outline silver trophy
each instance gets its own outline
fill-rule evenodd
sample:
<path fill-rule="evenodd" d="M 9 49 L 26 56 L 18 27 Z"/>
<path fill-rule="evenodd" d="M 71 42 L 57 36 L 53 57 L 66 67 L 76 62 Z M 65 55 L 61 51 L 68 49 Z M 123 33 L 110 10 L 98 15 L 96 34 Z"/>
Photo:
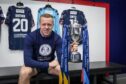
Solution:
<path fill-rule="evenodd" d="M 82 40 L 81 37 L 81 26 L 76 19 L 76 18 L 72 21 L 71 22 L 70 31 L 71 43 L 70 41 L 71 45 L 71 47 L 72 51 L 71 49 L 70 61 L 73 62 L 80 62 L 81 60 L 81 55 L 78 51 L 78 46 L 81 40 Z M 73 49 L 72 50 L 72 48 L 73 48 Z"/>

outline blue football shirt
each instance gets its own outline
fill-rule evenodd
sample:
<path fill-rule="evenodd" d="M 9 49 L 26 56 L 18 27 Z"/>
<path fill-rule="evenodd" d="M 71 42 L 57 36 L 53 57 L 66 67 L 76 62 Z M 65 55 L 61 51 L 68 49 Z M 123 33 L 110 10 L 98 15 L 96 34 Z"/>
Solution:
<path fill-rule="evenodd" d="M 53 30 L 54 31 L 58 34 L 60 35 L 59 22 L 59 14 L 57 10 L 51 7 L 42 7 L 44 8 L 39 8 L 38 12 L 37 21 L 37 28 L 40 28 L 40 24 L 39 26 L 40 22 L 39 24 L 40 20 L 40 16 L 47 13 L 48 14 L 52 15 L 54 19 L 54 23 Z"/>

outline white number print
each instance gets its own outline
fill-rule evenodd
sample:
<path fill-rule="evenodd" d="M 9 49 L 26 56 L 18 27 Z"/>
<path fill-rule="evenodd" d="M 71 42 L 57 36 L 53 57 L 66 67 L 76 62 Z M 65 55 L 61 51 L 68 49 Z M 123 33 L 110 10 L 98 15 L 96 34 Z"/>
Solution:
<path fill-rule="evenodd" d="M 13 31 L 16 32 L 27 32 L 28 30 L 28 21 L 29 20 L 25 19 L 14 18 L 13 21 L 13 23 L 17 22 L 16 23 L 13 27 Z M 24 27 L 24 25 L 25 25 L 25 26 Z M 20 26 L 20 27 L 19 28 L 19 26 Z"/>

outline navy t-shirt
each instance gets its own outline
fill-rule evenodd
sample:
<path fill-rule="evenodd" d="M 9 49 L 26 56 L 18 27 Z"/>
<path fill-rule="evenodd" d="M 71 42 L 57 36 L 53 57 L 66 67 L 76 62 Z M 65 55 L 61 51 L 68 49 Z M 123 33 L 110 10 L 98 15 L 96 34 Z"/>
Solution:
<path fill-rule="evenodd" d="M 60 36 L 54 32 L 52 31 L 51 35 L 48 37 L 43 37 L 40 33 L 40 29 L 38 29 L 33 32 L 28 34 L 25 39 L 24 46 L 24 62 L 26 66 L 38 68 L 43 68 L 48 69 L 49 63 L 51 61 L 55 59 L 55 55 L 54 52 L 55 54 L 55 50 L 58 58 L 58 60 L 60 64 L 60 60 L 62 52 L 62 41 Z"/>

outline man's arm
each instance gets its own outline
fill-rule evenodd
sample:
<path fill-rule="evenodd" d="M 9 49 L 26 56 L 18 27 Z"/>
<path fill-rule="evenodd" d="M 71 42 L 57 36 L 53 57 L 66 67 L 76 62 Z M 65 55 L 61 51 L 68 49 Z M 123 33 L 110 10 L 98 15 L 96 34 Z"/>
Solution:
<path fill-rule="evenodd" d="M 62 40 L 60 36 L 56 39 L 56 51 L 57 57 L 59 64 L 61 64 L 61 60 L 62 50 Z"/>
<path fill-rule="evenodd" d="M 56 44 L 55 46 L 56 48 L 57 59 L 59 60 L 54 60 L 50 63 L 57 65 L 55 67 L 49 68 L 49 72 L 48 70 L 49 74 L 58 75 L 59 75 L 60 71 L 61 73 L 60 65 L 61 61 L 62 49 L 62 41 L 61 37 L 58 37 L 55 42 Z"/>

